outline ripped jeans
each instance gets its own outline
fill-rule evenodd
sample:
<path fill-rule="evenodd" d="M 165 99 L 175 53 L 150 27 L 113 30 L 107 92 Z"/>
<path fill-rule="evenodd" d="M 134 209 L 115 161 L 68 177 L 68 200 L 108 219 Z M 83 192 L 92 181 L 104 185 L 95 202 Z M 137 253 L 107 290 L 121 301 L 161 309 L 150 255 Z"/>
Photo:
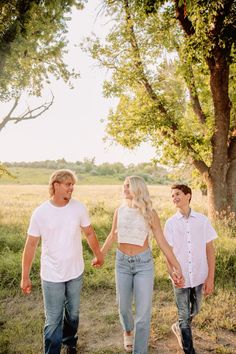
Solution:
<path fill-rule="evenodd" d="M 183 349 L 186 354 L 196 354 L 193 346 L 191 326 L 191 322 L 194 316 L 200 311 L 202 296 L 202 289 L 203 283 L 197 286 L 192 288 L 178 288 L 174 287 L 175 299 L 178 311 L 178 317 L 180 330 L 181 332 Z"/>

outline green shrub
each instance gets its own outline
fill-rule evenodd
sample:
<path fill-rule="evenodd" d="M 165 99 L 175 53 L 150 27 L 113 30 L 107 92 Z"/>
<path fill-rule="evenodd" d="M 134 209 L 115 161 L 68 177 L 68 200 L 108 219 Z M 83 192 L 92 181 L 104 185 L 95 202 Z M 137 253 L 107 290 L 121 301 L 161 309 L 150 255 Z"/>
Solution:
<path fill-rule="evenodd" d="M 23 237 L 22 238 L 23 233 L 23 229 L 21 225 L 15 225 L 9 224 L 11 225 L 0 225 L 0 236 L 1 234 L 0 241 L 0 253 L 2 253 L 8 251 L 17 252 L 23 249 L 23 246 L 25 241 Z"/>
<path fill-rule="evenodd" d="M 9 295 L 9 291 L 13 295 L 20 291 L 21 269 L 21 264 L 22 252 L 15 253 L 11 251 L 6 251 L 1 254 L 0 263 L 0 276 L 1 280 L 0 287 L 0 291 L 4 294 Z M 38 288 L 40 286 L 39 269 L 40 268 L 39 261 L 39 253 L 35 258 L 32 268 L 31 273 L 31 278 L 34 287 Z"/>

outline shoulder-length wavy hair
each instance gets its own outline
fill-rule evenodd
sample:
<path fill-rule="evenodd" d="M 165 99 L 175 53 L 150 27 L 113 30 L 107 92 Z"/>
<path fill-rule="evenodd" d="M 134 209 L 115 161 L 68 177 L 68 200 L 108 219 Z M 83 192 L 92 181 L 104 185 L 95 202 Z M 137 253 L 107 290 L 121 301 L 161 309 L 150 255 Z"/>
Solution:
<path fill-rule="evenodd" d="M 61 170 L 56 170 L 51 176 L 49 182 L 49 194 L 51 198 L 55 193 L 54 184 L 55 183 L 62 183 L 69 179 L 71 179 L 74 184 L 77 182 L 77 178 L 74 172 L 68 169 L 59 169 Z"/>
<path fill-rule="evenodd" d="M 151 226 L 153 220 L 152 203 L 147 186 L 143 178 L 138 176 L 129 176 L 127 177 L 126 177 L 125 181 L 129 183 L 129 186 L 130 192 L 132 196 L 131 206 L 137 208 L 143 216 L 149 226 Z"/>

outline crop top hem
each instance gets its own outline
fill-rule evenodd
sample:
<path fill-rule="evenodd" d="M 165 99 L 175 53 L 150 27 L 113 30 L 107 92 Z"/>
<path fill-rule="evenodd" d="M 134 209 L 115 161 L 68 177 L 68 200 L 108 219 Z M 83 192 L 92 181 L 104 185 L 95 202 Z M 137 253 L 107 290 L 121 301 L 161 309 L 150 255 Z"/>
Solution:
<path fill-rule="evenodd" d="M 135 239 L 134 237 L 132 240 L 130 239 L 119 237 L 118 242 L 118 243 L 133 244 L 131 245 L 143 246 L 145 242 L 148 237 L 148 234 L 144 240 L 141 240 L 137 238 Z"/>

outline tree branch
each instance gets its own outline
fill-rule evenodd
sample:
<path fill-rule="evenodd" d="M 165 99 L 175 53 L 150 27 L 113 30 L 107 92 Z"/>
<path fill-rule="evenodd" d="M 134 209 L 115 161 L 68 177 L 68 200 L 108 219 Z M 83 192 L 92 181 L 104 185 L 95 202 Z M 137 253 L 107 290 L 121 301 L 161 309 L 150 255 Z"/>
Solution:
<path fill-rule="evenodd" d="M 209 168 L 205 163 L 205 162 L 201 160 L 193 159 L 192 162 L 195 167 L 200 173 L 201 174 L 206 178 L 208 177 L 209 173 Z"/>
<path fill-rule="evenodd" d="M 176 17 L 180 24 L 183 29 L 184 32 L 189 36 L 193 35 L 195 32 L 195 30 L 193 26 L 186 13 L 185 3 L 180 6 L 179 5 L 179 0 L 175 0 L 175 5 Z"/>
<path fill-rule="evenodd" d="M 11 23 L 3 33 L 0 38 L 0 52 L 1 56 L 0 65 L 0 73 L 2 73 L 7 55 L 9 55 L 11 51 L 11 46 L 17 37 L 19 32 L 22 34 L 24 31 L 25 23 L 27 20 L 27 14 L 30 8 L 32 2 L 34 2 L 38 3 L 40 1 L 26 1 L 18 0 L 14 6 L 15 10 L 15 16 L 12 16 L 11 20 L 12 22 Z"/>
<path fill-rule="evenodd" d="M 130 12 L 128 0 L 123 0 L 126 16 L 126 21 L 128 33 L 129 33 L 130 43 L 133 50 L 134 58 L 134 64 L 136 68 L 138 71 L 140 79 L 140 82 L 144 87 L 149 97 L 156 103 L 157 107 L 161 114 L 163 114 L 169 118 L 170 123 L 172 118 L 167 116 L 169 116 L 167 111 L 163 104 L 161 103 L 151 85 L 146 76 L 144 71 L 144 67 L 140 54 L 139 48 L 134 31 L 133 23 Z M 173 129 L 177 129 L 176 125 L 173 121 L 172 123 L 173 125 Z"/>
<path fill-rule="evenodd" d="M 195 80 L 193 71 L 191 66 L 189 64 L 188 71 L 188 75 L 190 75 L 190 80 L 187 80 L 186 79 L 189 92 L 192 105 L 193 109 L 194 112 L 199 119 L 199 120 L 203 125 L 206 121 L 206 117 L 205 114 L 202 109 L 197 92 L 197 90 L 195 84 Z"/>
<path fill-rule="evenodd" d="M 54 99 L 54 97 L 52 93 L 52 97 L 50 102 L 46 102 L 39 106 L 32 109 L 30 109 L 30 107 L 27 108 L 25 112 L 24 112 L 18 116 L 14 116 L 12 115 L 14 111 L 18 105 L 20 98 L 20 97 L 15 98 L 14 104 L 13 105 L 8 114 L 5 116 L 0 124 L 0 132 L 11 120 L 15 124 L 16 124 L 24 120 L 26 120 L 35 119 L 40 116 L 45 112 L 52 106 Z"/>
<path fill-rule="evenodd" d="M 135 65 L 139 73 L 141 82 L 144 86 L 146 91 L 149 96 L 155 103 L 160 113 L 164 115 L 168 121 L 168 126 L 173 134 L 169 134 L 166 130 L 162 129 L 162 134 L 171 138 L 174 143 L 175 147 L 182 147 L 181 141 L 179 141 L 176 134 L 175 134 L 178 130 L 178 123 L 174 122 L 172 118 L 168 113 L 164 105 L 160 101 L 157 96 L 147 78 L 144 71 L 144 66 L 141 58 L 138 44 L 136 38 L 135 34 L 132 20 L 129 8 L 128 0 L 123 0 L 126 16 L 127 30 L 128 28 L 130 39 L 130 43 L 133 50 Z M 194 81 L 191 88 L 193 103 L 196 113 L 204 124 L 206 118 L 201 108 L 198 98 L 197 94 L 193 95 L 193 88 L 196 92 Z M 185 147 L 189 150 L 190 155 L 195 156 L 195 163 L 202 168 L 204 167 L 205 171 L 209 168 L 202 159 L 201 161 L 199 154 L 193 148 L 190 143 L 187 143 Z M 196 157 L 198 155 L 198 160 Z M 192 76 L 193 78 L 193 72 Z"/>
<path fill-rule="evenodd" d="M 227 0 L 223 2 L 222 6 L 219 6 L 219 7 L 215 16 L 215 20 L 211 27 L 209 32 L 208 35 L 213 41 L 214 43 L 214 38 L 218 38 L 219 35 L 222 31 L 224 25 L 224 21 L 225 19 L 230 13 L 235 0 Z M 228 25 L 224 31 L 229 32 L 232 36 L 233 34 L 233 29 L 230 24 L 228 29 Z M 235 35 L 235 31 L 234 29 L 234 33 Z"/>
<path fill-rule="evenodd" d="M 144 69 L 142 61 L 140 54 L 139 48 L 134 31 L 133 23 L 130 12 L 128 0 L 123 0 L 126 16 L 126 20 L 127 28 L 129 35 L 130 43 L 133 51 L 134 57 L 135 66 L 139 73 L 140 80 L 141 82 L 144 86 L 148 94 L 152 99 L 157 100 L 157 96 L 148 80 L 144 72 Z M 160 105 L 160 109 L 163 113 L 167 113 L 164 107 Z"/>

